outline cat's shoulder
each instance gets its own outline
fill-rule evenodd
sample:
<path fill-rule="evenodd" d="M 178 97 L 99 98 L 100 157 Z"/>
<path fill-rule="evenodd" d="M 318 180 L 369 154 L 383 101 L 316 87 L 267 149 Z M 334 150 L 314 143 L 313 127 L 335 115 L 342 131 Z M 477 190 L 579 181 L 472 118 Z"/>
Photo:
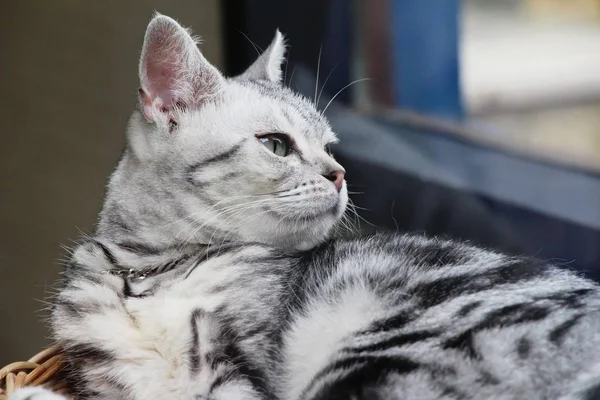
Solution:
<path fill-rule="evenodd" d="M 526 256 L 510 255 L 491 249 L 487 249 L 468 242 L 420 234 L 408 233 L 380 232 L 354 238 L 343 238 L 331 239 L 308 252 L 303 256 L 307 260 L 315 260 L 320 264 L 333 264 L 342 260 L 349 259 L 359 261 L 367 261 L 377 259 L 386 263 L 410 265 L 416 265 L 424 268 L 476 264 L 492 266 L 511 265 L 525 265 L 529 268 L 536 269 L 545 267 L 540 261 Z"/>
<path fill-rule="evenodd" d="M 504 255 L 493 250 L 484 248 L 465 241 L 413 233 L 379 232 L 353 238 L 340 238 L 330 240 L 319 247 L 319 250 L 324 251 L 330 248 L 334 248 L 344 251 L 362 251 L 373 252 L 373 251 L 394 253 L 398 255 L 412 255 L 427 252 L 441 252 L 457 254 L 486 255 L 493 255 L 500 257 Z"/>

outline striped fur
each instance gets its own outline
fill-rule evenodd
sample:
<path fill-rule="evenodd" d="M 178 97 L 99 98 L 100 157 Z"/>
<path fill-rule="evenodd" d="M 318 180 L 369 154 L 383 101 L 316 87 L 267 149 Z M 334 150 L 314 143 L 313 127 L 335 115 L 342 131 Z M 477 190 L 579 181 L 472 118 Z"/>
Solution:
<path fill-rule="evenodd" d="M 64 286 L 57 298 L 53 319 L 53 332 L 66 351 L 82 393 L 94 399 L 367 399 L 554 399 L 565 398 L 592 399 L 597 390 L 600 350 L 600 292 L 595 284 L 563 270 L 454 243 L 420 237 L 378 235 L 368 239 L 329 242 L 308 253 L 289 255 L 262 244 L 232 244 L 217 251 L 202 246 L 174 260 L 174 269 L 139 281 L 94 271 L 96 265 L 124 265 L 125 251 L 110 243 L 90 242 L 77 252 L 64 277 Z M 138 256 L 141 265 L 152 265 L 153 255 Z"/>
<path fill-rule="evenodd" d="M 346 185 L 338 192 L 324 174 L 340 167 L 326 150 L 335 137 L 326 121 L 309 102 L 279 84 L 284 45 L 280 33 L 256 63 L 240 78 L 226 79 L 202 57 L 188 33 L 169 17 L 155 16 L 148 29 L 140 67 L 142 87 L 140 111 L 134 113 L 128 133 L 128 146 L 110 182 L 97 233 L 74 249 L 51 318 L 53 336 L 65 349 L 71 379 L 81 398 L 138 400 L 157 399 L 187 400 L 482 399 L 600 399 L 600 287 L 572 272 L 526 259 L 505 256 L 463 244 L 416 236 L 384 235 L 352 240 L 325 240 L 347 205 Z M 268 152 L 254 135 L 268 133 L 288 133 L 295 146 L 289 157 L 278 157 Z M 56 400 L 62 398 L 39 388 L 20 390 L 10 400 Z"/>

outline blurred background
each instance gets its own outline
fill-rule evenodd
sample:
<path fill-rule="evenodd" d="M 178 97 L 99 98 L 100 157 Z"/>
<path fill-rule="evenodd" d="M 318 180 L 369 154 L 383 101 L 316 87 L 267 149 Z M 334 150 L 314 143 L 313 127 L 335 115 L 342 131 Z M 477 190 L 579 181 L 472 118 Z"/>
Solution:
<path fill-rule="evenodd" d="M 600 279 L 600 0 L 324 0 L 280 1 L 154 0 L 131 2 L 115 1 L 35 0 L 0 3 L 0 316 L 0 365 L 27 358 L 48 344 L 43 308 L 61 269 L 62 248 L 94 228 L 107 178 L 123 150 L 125 125 L 137 99 L 137 64 L 145 27 L 155 9 L 174 17 L 203 37 L 202 49 L 207 58 L 230 76 L 242 71 L 270 41 L 277 26 L 287 35 L 290 50 L 285 68 L 285 83 L 310 98 L 317 98 L 342 141 L 334 150 L 346 170 L 353 201 L 359 207 L 361 232 L 384 229 L 425 233 L 462 239 L 505 252 L 534 256 L 567 265 L 594 279 Z"/>

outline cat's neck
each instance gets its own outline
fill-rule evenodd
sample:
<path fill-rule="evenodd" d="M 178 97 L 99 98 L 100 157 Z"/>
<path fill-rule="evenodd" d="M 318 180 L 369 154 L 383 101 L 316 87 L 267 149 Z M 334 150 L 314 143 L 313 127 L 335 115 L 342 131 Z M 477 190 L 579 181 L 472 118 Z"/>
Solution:
<path fill-rule="evenodd" d="M 213 247 L 201 244 L 182 244 L 174 246 L 160 248 L 139 242 L 123 241 L 116 241 L 109 237 L 95 236 L 80 244 L 73 252 L 71 262 L 76 265 L 101 272 L 115 271 L 121 273 L 134 273 L 151 271 L 158 272 L 165 271 L 173 266 L 174 261 L 184 261 L 192 258 L 199 254 L 204 254 Z"/>
<path fill-rule="evenodd" d="M 202 230 L 184 229 L 175 223 L 170 230 L 168 221 L 164 225 L 166 227 L 161 229 L 157 226 L 146 226 L 142 224 L 137 224 L 135 229 L 129 229 L 124 225 L 117 225 L 110 223 L 102 223 L 102 219 L 94 236 L 97 240 L 104 242 L 111 243 L 133 254 L 142 255 L 155 255 L 176 249 L 201 248 L 199 247 L 214 246 L 233 241 L 236 238 L 216 236 Z"/>

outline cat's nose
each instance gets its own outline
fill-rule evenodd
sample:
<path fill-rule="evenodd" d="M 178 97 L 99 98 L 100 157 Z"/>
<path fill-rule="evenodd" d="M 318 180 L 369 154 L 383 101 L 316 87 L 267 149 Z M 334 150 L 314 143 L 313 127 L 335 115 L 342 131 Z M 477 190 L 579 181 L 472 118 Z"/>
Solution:
<path fill-rule="evenodd" d="M 343 183 L 345 174 L 345 172 L 341 170 L 337 170 L 323 176 L 325 177 L 325 178 L 333 182 L 335 186 L 337 191 L 340 192 L 342 188 Z"/>

